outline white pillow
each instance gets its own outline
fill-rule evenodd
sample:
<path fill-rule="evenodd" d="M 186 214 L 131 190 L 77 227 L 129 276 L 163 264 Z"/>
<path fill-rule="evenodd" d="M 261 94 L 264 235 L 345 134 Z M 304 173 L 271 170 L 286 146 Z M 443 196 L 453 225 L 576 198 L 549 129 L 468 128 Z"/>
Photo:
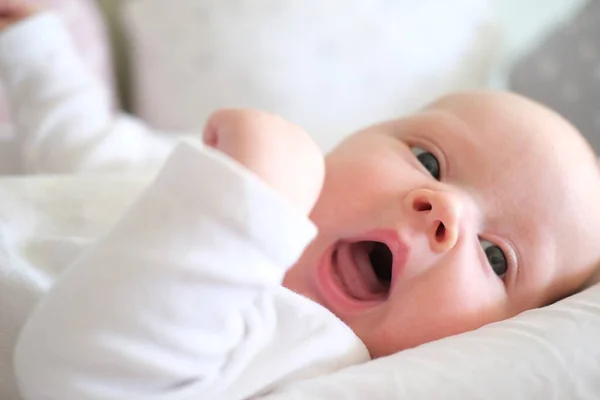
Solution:
<path fill-rule="evenodd" d="M 546 308 L 526 312 L 510 320 L 486 326 L 479 330 L 434 342 L 395 355 L 343 370 L 335 374 L 297 383 L 292 389 L 266 397 L 265 400 L 320 399 L 370 400 L 385 399 L 430 400 L 549 400 L 596 400 L 600 398 L 600 284 Z"/>
<path fill-rule="evenodd" d="M 342 0 L 180 0 L 173 2 L 158 0 L 141 0 L 126 3 L 125 20 L 131 46 L 134 112 L 159 129 L 200 131 L 209 113 L 219 107 L 253 107 L 275 112 L 305 127 L 325 150 L 330 149 L 342 136 L 364 125 L 405 114 L 443 93 L 462 88 L 478 87 L 485 83 L 497 48 L 497 37 L 486 0 L 408 0 L 386 1 Z"/>

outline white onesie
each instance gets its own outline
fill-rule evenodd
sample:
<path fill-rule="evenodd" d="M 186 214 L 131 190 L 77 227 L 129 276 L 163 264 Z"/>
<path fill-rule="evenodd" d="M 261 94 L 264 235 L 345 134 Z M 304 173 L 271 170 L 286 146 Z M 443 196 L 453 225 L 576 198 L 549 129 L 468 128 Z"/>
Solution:
<path fill-rule="evenodd" d="M 295 381 L 324 374 L 370 359 L 367 350 L 353 332 L 325 308 L 280 286 L 285 269 L 292 265 L 316 232 L 314 225 L 250 172 L 218 152 L 207 149 L 192 138 L 174 146 L 174 141 L 149 131 L 143 124 L 123 115 L 114 116 L 107 106 L 106 95 L 73 53 L 69 38 L 53 14 L 41 14 L 10 28 L 0 35 L 0 74 L 11 101 L 28 173 L 64 173 L 68 175 L 0 179 L 0 294 L 0 315 L 3 327 L 0 349 L 14 345 L 14 337 L 36 299 L 46 291 L 60 272 L 57 280 L 33 311 L 19 337 L 15 353 L 16 378 L 24 399 L 88 400 L 181 399 L 239 399 L 267 397 Z M 1 354 L 0 368 L 6 368 L 6 354 Z"/>

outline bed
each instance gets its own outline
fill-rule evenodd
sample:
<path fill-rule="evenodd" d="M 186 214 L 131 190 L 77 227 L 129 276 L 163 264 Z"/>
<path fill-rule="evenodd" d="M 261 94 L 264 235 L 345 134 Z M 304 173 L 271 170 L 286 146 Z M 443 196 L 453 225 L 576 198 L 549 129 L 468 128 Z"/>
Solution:
<path fill-rule="evenodd" d="M 504 8 L 506 22 L 499 21 L 490 2 L 483 0 L 426 0 L 419 2 L 397 2 L 393 11 L 380 8 L 393 2 L 368 2 L 380 12 L 368 11 L 363 1 L 330 1 L 329 18 L 347 7 L 361 11 L 350 17 L 344 31 L 329 31 L 325 14 L 317 34 L 299 39 L 276 22 L 279 17 L 292 24 L 298 2 L 287 0 L 270 10 L 268 1 L 220 1 L 188 0 L 170 4 L 156 0 L 125 2 L 104 0 L 99 3 L 108 19 L 114 41 L 130 56 L 125 64 L 121 53 L 115 55 L 120 69 L 121 99 L 127 107 L 157 127 L 166 129 L 199 130 L 207 113 L 220 106 L 250 106 L 270 109 L 306 126 L 326 151 L 349 131 L 376 120 L 408 113 L 437 95 L 454 90 L 494 85 L 511 88 L 554 106 L 582 127 L 596 148 L 600 150 L 600 123 L 595 100 L 600 88 L 583 92 L 581 80 L 574 90 L 569 78 L 597 77 L 600 58 L 593 60 L 600 38 L 600 3 L 579 1 L 531 2 L 552 11 L 540 22 L 533 5 L 527 21 L 521 14 L 520 33 L 528 36 L 527 47 L 518 40 L 502 42 L 513 17 L 520 12 L 518 1 L 509 2 L 515 10 Z M 543 309 L 528 311 L 508 321 L 493 324 L 469 333 L 451 337 L 309 381 L 299 382 L 284 392 L 269 395 L 268 400 L 313 399 L 364 399 L 459 400 L 549 399 L 600 400 L 600 286 L 595 286 Z M 346 63 L 350 53 L 358 48 L 368 54 L 372 45 L 353 42 L 350 49 L 336 35 L 357 39 L 364 32 L 372 33 L 383 53 L 375 69 L 357 63 L 361 57 L 353 57 L 349 67 Z M 226 23 L 233 18 L 236 26 L 256 33 L 251 38 L 254 51 L 239 57 L 221 50 L 248 48 Z M 321 37 L 330 39 L 320 48 L 324 61 L 297 66 L 306 56 L 307 41 Z M 584 75 L 570 63 L 556 75 L 545 59 L 571 59 L 568 50 L 577 52 L 586 69 Z M 274 62 L 283 43 L 292 43 L 299 49 L 292 63 Z M 361 33 L 353 30 L 353 18 L 366 15 L 370 25 Z M 330 115 L 308 112 L 320 104 L 340 104 Z M 218 82 L 224 75 L 240 84 L 223 92 Z M 265 6 L 250 20 L 239 10 L 244 7 Z M 597 40 L 591 44 L 570 45 L 568 39 L 580 43 L 577 33 Z M 306 0 L 302 6 L 316 12 L 323 2 Z M 0 347 L 0 360 L 10 360 L 10 348 Z M 17 400 L 13 393 L 0 389 L 0 399 Z M 553 86 L 540 79 L 547 75 L 562 83 Z M 3 171 L 17 174 L 18 166 L 10 164 Z M 204 25 L 196 23 L 199 15 L 210 16 Z M 279 35 L 256 29 L 266 24 Z M 581 21 L 596 15 L 598 24 Z M 0 309 L 0 321 L 11 316 Z M 274 38 L 287 36 L 290 41 L 279 42 Z M 356 94 L 355 99 L 347 99 L 348 91 Z M 383 14 L 388 18 L 374 28 Z M 535 26 L 537 30 L 524 32 L 528 26 Z M 381 98 L 380 102 L 363 100 Z"/>

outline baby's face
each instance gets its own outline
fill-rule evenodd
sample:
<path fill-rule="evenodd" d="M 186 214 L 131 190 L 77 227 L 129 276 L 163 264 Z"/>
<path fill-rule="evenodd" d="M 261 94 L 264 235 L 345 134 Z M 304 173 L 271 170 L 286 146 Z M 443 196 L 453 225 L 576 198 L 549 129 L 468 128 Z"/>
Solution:
<path fill-rule="evenodd" d="M 510 94 L 468 93 L 445 98 L 420 113 L 405 119 L 373 126 L 349 138 L 327 157 L 325 182 L 322 194 L 311 216 L 321 232 L 286 276 L 285 286 L 322 304 L 353 329 L 366 345 L 374 358 L 382 356 L 511 317 L 525 310 L 545 305 L 580 288 L 600 260 L 600 247 L 595 242 L 600 224 L 600 181 L 595 157 L 573 128 L 556 115 L 536 104 Z"/>

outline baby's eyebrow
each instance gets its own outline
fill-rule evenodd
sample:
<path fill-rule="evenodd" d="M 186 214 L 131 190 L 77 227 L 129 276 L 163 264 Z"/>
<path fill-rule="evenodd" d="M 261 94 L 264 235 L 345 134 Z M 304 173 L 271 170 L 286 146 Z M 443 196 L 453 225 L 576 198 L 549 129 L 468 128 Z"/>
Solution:
<path fill-rule="evenodd" d="M 442 131 L 441 133 L 446 136 L 450 133 L 457 137 L 467 138 L 473 135 L 473 132 L 469 125 L 457 115 L 450 111 L 442 109 L 431 110 L 430 118 L 434 118 L 434 126 L 439 127 Z"/>

